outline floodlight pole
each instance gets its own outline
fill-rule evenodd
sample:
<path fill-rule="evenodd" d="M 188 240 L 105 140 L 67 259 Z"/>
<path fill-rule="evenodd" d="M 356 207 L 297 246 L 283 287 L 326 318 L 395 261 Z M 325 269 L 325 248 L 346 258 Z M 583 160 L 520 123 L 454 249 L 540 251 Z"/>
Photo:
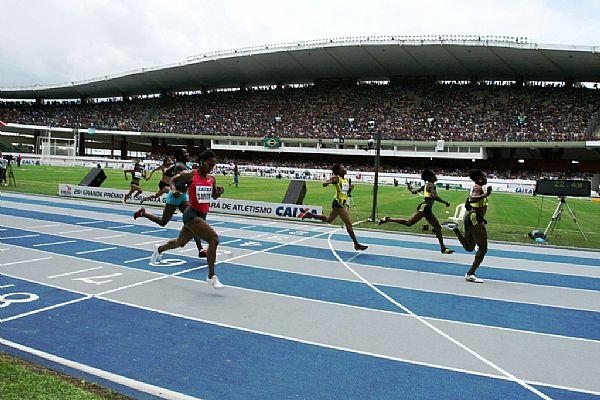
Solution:
<path fill-rule="evenodd" d="M 375 173 L 374 179 L 373 194 L 372 208 L 371 221 L 374 222 L 376 221 L 377 202 L 378 186 L 378 178 L 380 159 L 381 135 L 379 131 L 375 131 L 375 136 L 376 144 L 375 142 L 376 149 L 374 165 Z"/>

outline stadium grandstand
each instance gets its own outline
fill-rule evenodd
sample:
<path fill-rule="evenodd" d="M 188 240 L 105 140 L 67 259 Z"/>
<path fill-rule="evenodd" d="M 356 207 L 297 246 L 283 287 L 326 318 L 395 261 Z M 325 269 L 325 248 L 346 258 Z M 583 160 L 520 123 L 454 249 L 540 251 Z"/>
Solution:
<path fill-rule="evenodd" d="M 447 168 L 447 159 L 459 162 L 458 169 L 465 169 L 469 162 L 478 162 L 480 167 L 497 170 L 521 170 L 542 169 L 559 172 L 598 172 L 600 133 L 600 59 L 596 47 L 544 45 L 532 43 L 523 37 L 445 36 L 398 36 L 346 38 L 272 45 L 191 56 L 187 62 L 66 84 L 0 89 L 0 110 L 4 150 L 40 153 L 40 137 L 48 136 L 77 140 L 77 155 L 99 155 L 124 158 L 165 154 L 169 145 L 201 146 L 226 151 L 228 157 L 251 160 L 257 153 L 266 153 L 280 159 L 307 158 L 323 155 L 350 156 L 359 164 L 370 164 L 368 140 L 380 136 L 383 165 L 412 167 L 429 160 L 441 168 Z M 267 146 L 264 137 L 277 139 Z"/>

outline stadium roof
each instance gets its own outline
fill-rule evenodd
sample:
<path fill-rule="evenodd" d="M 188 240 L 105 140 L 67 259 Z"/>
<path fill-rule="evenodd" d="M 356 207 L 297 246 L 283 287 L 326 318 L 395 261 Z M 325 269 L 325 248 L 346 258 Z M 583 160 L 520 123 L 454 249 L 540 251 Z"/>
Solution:
<path fill-rule="evenodd" d="M 113 97 L 162 93 L 166 91 L 188 91 L 209 88 L 238 87 L 243 84 L 252 85 L 312 82 L 323 79 L 350 78 L 369 80 L 424 76 L 442 80 L 503 80 L 600 82 L 600 47 L 539 44 L 528 42 L 526 38 L 474 36 L 386 36 L 331 39 L 281 44 L 210 53 L 189 57 L 187 61 L 166 66 L 146 68 L 87 80 L 54 85 L 36 85 L 32 87 L 0 88 L 0 99 L 68 99 Z"/>

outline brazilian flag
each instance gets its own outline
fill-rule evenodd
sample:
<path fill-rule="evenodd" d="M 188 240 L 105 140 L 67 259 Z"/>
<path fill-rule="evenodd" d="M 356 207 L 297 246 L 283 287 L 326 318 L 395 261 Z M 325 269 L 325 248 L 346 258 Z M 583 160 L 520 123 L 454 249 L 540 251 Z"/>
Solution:
<path fill-rule="evenodd" d="M 265 148 L 270 148 L 275 149 L 280 147 L 281 145 L 281 141 L 280 137 L 277 137 L 267 136 L 263 138 L 263 144 Z"/>

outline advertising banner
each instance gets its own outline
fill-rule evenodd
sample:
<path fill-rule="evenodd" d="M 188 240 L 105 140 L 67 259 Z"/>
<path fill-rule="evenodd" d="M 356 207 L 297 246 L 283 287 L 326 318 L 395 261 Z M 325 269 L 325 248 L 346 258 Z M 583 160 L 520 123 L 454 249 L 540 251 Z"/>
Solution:
<path fill-rule="evenodd" d="M 301 219 L 304 214 L 309 211 L 316 214 L 323 214 L 323 209 L 319 206 L 286 204 L 223 198 L 211 202 L 210 211 L 219 213 L 288 219 Z M 93 200 L 100 200 L 116 202 L 121 202 L 128 191 L 120 189 L 88 187 L 66 184 L 59 184 L 59 196 L 68 197 L 83 198 Z M 146 201 L 144 205 L 155 205 L 159 206 L 165 204 L 166 194 L 160 198 Z M 139 204 L 142 196 L 134 196 L 130 199 L 130 204 Z"/>

